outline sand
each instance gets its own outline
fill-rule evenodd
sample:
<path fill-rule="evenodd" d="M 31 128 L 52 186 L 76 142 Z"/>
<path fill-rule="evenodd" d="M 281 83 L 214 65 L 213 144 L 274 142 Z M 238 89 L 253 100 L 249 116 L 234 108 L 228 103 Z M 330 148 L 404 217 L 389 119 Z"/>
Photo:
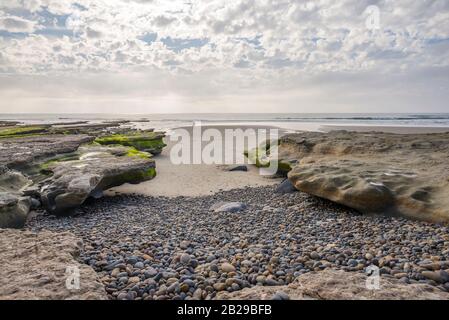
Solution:
<path fill-rule="evenodd" d="M 152 180 L 135 185 L 127 184 L 109 190 L 106 194 L 138 194 L 152 196 L 165 196 L 169 197 L 186 196 L 199 196 L 210 195 L 225 190 L 230 190 L 238 188 L 264 186 L 277 184 L 283 179 L 263 176 L 259 174 L 259 169 L 252 165 L 247 165 L 248 171 L 228 171 L 224 170 L 223 165 L 209 165 L 205 164 L 185 165 L 186 164 L 176 165 L 172 164 L 170 157 L 170 151 L 174 144 L 167 136 L 165 141 L 168 145 L 160 155 L 154 157 L 156 164 L 157 176 Z M 228 128 L 239 128 L 243 130 L 250 128 L 256 129 L 261 128 L 269 129 L 274 127 L 262 126 L 228 126 L 203 126 L 203 129 L 210 128 L 214 128 L 222 131 Z M 191 131 L 191 127 L 185 127 L 181 128 Z"/>

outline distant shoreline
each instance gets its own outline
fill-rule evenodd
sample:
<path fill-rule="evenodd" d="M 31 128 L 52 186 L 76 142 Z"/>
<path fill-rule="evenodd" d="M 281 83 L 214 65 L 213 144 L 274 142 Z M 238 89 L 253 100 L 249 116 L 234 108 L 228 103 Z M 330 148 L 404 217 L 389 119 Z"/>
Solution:
<path fill-rule="evenodd" d="M 380 132 L 390 133 L 405 134 L 414 134 L 437 133 L 442 133 L 449 132 L 449 127 L 417 126 L 388 126 L 380 125 L 382 126 L 364 125 L 323 125 L 319 128 L 324 132 L 328 132 L 336 130 L 344 130 L 358 132 L 373 132 L 371 131 Z"/>

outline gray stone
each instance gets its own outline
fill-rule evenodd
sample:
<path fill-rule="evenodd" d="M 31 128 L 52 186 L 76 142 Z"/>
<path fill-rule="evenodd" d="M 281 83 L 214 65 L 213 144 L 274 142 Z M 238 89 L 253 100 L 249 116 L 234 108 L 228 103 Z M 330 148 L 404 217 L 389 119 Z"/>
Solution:
<path fill-rule="evenodd" d="M 31 206 L 31 202 L 29 197 L 23 197 L 8 193 L 0 192 L 0 228 L 22 228 L 25 223 Z"/>
<path fill-rule="evenodd" d="M 244 203 L 238 202 L 220 202 L 215 204 L 209 209 L 215 212 L 229 212 L 233 213 L 241 211 L 246 209 L 247 207 Z"/>
<path fill-rule="evenodd" d="M 282 181 L 276 189 L 276 193 L 285 194 L 296 192 L 298 191 L 289 179 L 284 179 L 286 180 Z"/>
<path fill-rule="evenodd" d="M 248 169 L 246 165 L 231 165 L 227 167 L 226 166 L 226 171 L 241 171 L 245 172 L 249 170 Z"/>

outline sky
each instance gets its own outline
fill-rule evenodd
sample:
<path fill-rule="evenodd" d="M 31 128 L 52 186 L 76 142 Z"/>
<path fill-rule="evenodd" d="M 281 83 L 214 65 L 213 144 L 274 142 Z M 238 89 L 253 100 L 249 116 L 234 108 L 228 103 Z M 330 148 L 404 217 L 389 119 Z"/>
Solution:
<path fill-rule="evenodd" d="M 86 112 L 95 113 L 253 112 L 449 112 L 449 0 L 318 0 L 312 1 L 270 0 L 0 0 L 0 113 L 71 113 Z"/>

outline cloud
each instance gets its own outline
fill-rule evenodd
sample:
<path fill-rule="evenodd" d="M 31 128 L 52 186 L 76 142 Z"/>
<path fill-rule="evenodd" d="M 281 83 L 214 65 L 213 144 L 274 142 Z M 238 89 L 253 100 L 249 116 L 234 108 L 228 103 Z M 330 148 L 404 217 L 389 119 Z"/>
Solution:
<path fill-rule="evenodd" d="M 278 97 L 278 92 L 288 90 L 291 101 L 285 104 L 293 108 L 295 97 L 304 102 L 308 96 L 311 104 L 320 101 L 327 105 L 326 99 L 315 95 L 317 89 L 330 91 L 341 100 L 335 107 L 344 105 L 343 101 L 354 104 L 356 100 L 347 98 L 331 90 L 335 85 L 322 85 L 312 79 L 323 79 L 324 83 L 333 83 L 334 75 L 338 74 L 340 81 L 357 88 L 367 96 L 379 87 L 400 106 L 405 101 L 415 104 L 404 95 L 392 94 L 388 88 L 398 88 L 395 84 L 379 84 L 400 74 L 400 79 L 427 95 L 432 95 L 424 83 L 415 83 L 412 77 L 420 70 L 443 70 L 449 66 L 449 3 L 445 0 L 430 0 L 426 1 L 350 0 L 339 1 L 321 0 L 300 2 L 292 0 L 279 1 L 217 0 L 204 1 L 164 0 L 5 0 L 0 5 L 0 45 L 1 53 L 0 72 L 12 77 L 31 76 L 36 78 L 45 77 L 49 79 L 71 78 L 71 85 L 78 87 L 90 74 L 103 74 L 123 82 L 130 77 L 145 82 L 142 86 L 130 80 L 135 89 L 123 94 L 145 96 L 150 86 L 154 96 L 177 95 L 190 99 L 207 93 L 208 99 L 220 95 L 233 96 L 257 94 L 262 90 Z M 376 5 L 379 9 L 379 28 L 368 29 L 366 7 Z M 433 79 L 428 81 L 434 86 L 447 88 L 447 81 Z M 168 87 L 154 86 L 158 80 L 148 76 L 156 74 Z M 350 75 L 363 74 L 363 81 L 352 83 Z M 28 81 L 16 84 L 30 91 Z M 435 99 L 428 96 L 440 108 Z M 83 93 L 90 96 L 96 93 Z M 376 87 L 369 87 L 374 82 Z"/>
<path fill-rule="evenodd" d="M 31 33 L 35 31 L 37 23 L 34 21 L 27 20 L 19 17 L 13 16 L 2 16 L 4 17 L 0 17 L 0 30 L 1 30 L 13 33 Z"/>

